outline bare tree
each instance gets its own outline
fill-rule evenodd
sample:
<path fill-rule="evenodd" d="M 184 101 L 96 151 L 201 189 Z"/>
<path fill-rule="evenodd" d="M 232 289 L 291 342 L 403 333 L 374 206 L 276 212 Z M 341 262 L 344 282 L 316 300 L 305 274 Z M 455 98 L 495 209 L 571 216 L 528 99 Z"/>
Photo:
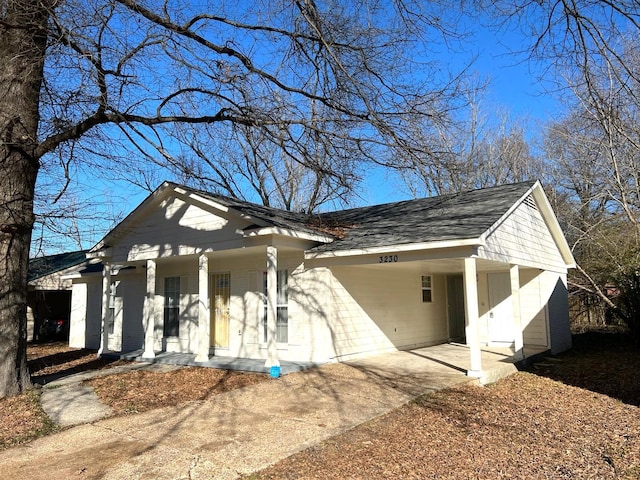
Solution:
<path fill-rule="evenodd" d="M 639 297 L 638 281 L 640 236 L 638 182 L 640 137 L 638 133 L 639 89 L 638 35 L 640 31 L 640 3 L 634 0 L 609 1 L 605 0 L 555 0 L 549 1 L 491 0 L 484 3 L 501 25 L 509 28 L 516 24 L 530 41 L 528 53 L 531 59 L 546 66 L 544 80 L 563 96 L 570 106 L 569 114 L 562 121 L 552 124 L 546 137 L 546 147 L 559 193 L 557 198 L 563 200 L 564 220 L 573 243 L 578 266 L 572 280 L 574 287 L 597 297 L 625 320 L 635 332 L 636 339 L 640 340 L 640 304 L 627 301 Z M 608 293 L 607 285 L 620 295 L 617 304 Z"/>
<path fill-rule="evenodd" d="M 524 129 L 516 122 L 511 121 L 506 113 L 489 115 L 481 111 L 480 102 L 473 100 L 469 102 L 468 116 L 451 123 L 424 129 L 419 125 L 414 125 L 413 134 L 432 149 L 427 153 L 407 157 L 407 163 L 401 173 L 406 184 L 414 196 L 437 195 L 539 178 L 543 169 L 538 159 L 530 152 L 530 148 L 524 136 Z"/>
<path fill-rule="evenodd" d="M 435 5 L 410 0 L 384 3 L 364 0 L 315 2 L 311 0 L 284 2 L 204 2 L 144 0 L 1 0 L 0 5 L 0 205 L 0 373 L 0 396 L 15 394 L 30 384 L 26 363 L 26 280 L 29 248 L 34 220 L 34 191 L 40 169 L 65 147 L 77 163 L 91 161 L 105 169 L 110 165 L 104 142 L 119 144 L 114 155 L 124 155 L 122 148 L 136 152 L 140 161 L 131 170 L 145 172 L 144 160 L 154 156 L 172 157 L 174 151 L 165 126 L 214 124 L 285 132 L 289 148 L 299 138 L 317 136 L 326 145 L 344 145 L 359 152 L 361 159 L 390 163 L 393 151 L 410 150 L 417 145 L 403 127 L 408 115 L 436 123 L 458 98 L 458 77 L 445 77 L 425 62 L 429 37 L 449 34 Z M 313 118 L 312 111 L 321 112 L 323 118 Z"/>

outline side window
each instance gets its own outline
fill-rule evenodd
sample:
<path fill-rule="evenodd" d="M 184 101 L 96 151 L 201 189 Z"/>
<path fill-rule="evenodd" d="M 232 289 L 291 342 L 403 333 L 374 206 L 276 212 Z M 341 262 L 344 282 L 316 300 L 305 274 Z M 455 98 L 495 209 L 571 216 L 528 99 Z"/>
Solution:
<path fill-rule="evenodd" d="M 421 275 L 421 279 L 422 303 L 430 303 L 433 301 L 432 288 L 432 275 Z"/>
<path fill-rule="evenodd" d="M 112 281 L 110 285 L 109 294 L 108 309 L 109 309 L 107 321 L 108 334 L 115 334 L 115 301 L 117 289 L 119 282 L 117 281 Z"/>
<path fill-rule="evenodd" d="M 164 283 L 164 337 L 175 337 L 179 336 L 179 316 L 180 294 L 180 277 L 166 277 Z"/>
<path fill-rule="evenodd" d="M 288 270 L 279 270 L 277 273 L 277 308 L 276 331 L 276 343 L 288 343 Z M 267 272 L 263 272 L 263 291 L 264 295 L 263 330 L 263 342 L 267 342 Z"/>

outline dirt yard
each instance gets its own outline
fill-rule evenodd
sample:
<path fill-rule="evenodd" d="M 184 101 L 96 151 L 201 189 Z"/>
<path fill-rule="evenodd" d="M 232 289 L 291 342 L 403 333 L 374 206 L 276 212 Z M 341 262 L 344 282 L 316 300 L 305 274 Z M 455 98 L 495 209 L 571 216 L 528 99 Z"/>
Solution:
<path fill-rule="evenodd" d="M 222 392 L 267 380 L 268 375 L 191 367 L 161 373 L 137 371 L 105 376 L 89 381 L 102 401 L 111 406 L 116 415 L 137 413 L 164 406 L 175 405 L 192 400 L 205 399 Z M 94 350 L 72 349 L 62 342 L 29 345 L 27 357 L 33 383 L 46 384 L 50 379 L 90 370 L 99 370 L 126 363 L 119 360 L 97 358 Z M 54 432 L 58 430 L 41 409 L 39 401 L 39 390 L 35 389 L 19 396 L 0 400 L 0 449 L 8 448 Z"/>
<path fill-rule="evenodd" d="M 328 478 L 365 479 L 401 478 L 406 479 L 499 479 L 640 479 L 640 354 L 620 335 L 591 333 L 575 336 L 574 351 L 541 363 L 527 372 L 519 372 L 488 387 L 469 386 L 444 390 L 422 398 L 320 445 L 303 451 L 251 476 L 252 479 L 324 479 Z"/>
<path fill-rule="evenodd" d="M 640 479 L 640 355 L 622 336 L 608 333 L 587 333 L 575 336 L 573 350 L 563 355 L 544 360 L 525 372 L 519 372 L 488 387 L 466 386 L 444 390 L 421 398 L 319 445 L 301 452 L 249 477 L 254 479 L 345 478 L 430 478 L 447 479 L 470 478 L 585 479 Z M 195 368 L 185 368 L 169 372 L 131 372 L 91 380 L 101 399 L 112 406 L 118 414 L 132 414 L 165 405 L 174 405 L 186 401 L 207 398 L 214 402 L 217 393 L 267 379 L 267 375 L 254 375 Z M 57 430 L 40 409 L 38 389 L 17 397 L 0 401 L 0 448 L 7 448 Z M 32 345 L 29 350 L 30 367 L 34 378 L 109 366 L 109 362 L 95 359 L 95 352 L 70 350 L 62 345 Z"/>

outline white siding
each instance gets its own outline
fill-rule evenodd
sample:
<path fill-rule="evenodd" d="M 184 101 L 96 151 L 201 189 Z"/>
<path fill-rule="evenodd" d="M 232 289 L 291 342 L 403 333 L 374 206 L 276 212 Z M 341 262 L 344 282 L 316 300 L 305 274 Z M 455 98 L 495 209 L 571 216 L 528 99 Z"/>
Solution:
<path fill-rule="evenodd" d="M 444 275 L 433 275 L 433 303 L 423 303 L 421 296 L 421 279 L 419 274 L 399 269 L 348 267 L 334 267 L 331 286 L 333 294 L 333 309 L 330 326 L 334 356 L 339 357 L 439 343 L 447 340 L 446 301 L 444 282 Z"/>
<path fill-rule="evenodd" d="M 288 270 L 289 274 L 288 319 L 289 337 L 287 345 L 278 344 L 278 356 L 280 360 L 317 361 L 326 361 L 330 358 L 327 343 L 327 313 L 330 302 L 327 286 L 328 271 L 324 268 L 305 270 L 302 261 L 302 252 L 294 254 L 278 252 L 278 270 Z M 266 268 L 266 256 L 262 254 L 226 259 L 216 258 L 214 254 L 210 262 L 210 272 L 229 272 L 231 284 L 230 313 L 230 337 L 228 353 L 221 353 L 242 358 L 266 358 L 266 346 L 262 337 L 263 293 L 262 275 Z"/>
<path fill-rule="evenodd" d="M 532 269 L 520 269 L 520 289 L 521 323 L 523 331 L 524 346 L 548 346 L 546 307 L 548 296 L 541 289 L 542 280 L 548 280 L 547 276 L 554 275 Z"/>
<path fill-rule="evenodd" d="M 88 283 L 74 283 L 72 287 L 72 300 L 70 316 L 69 346 L 73 348 L 86 348 L 85 335 L 87 308 L 87 299 Z"/>
<path fill-rule="evenodd" d="M 555 276 L 555 281 L 550 281 L 546 284 L 552 288 L 548 304 L 549 320 L 549 327 L 551 342 L 551 352 L 555 354 L 571 348 L 572 342 L 570 327 L 570 322 L 568 312 L 568 300 L 567 281 L 566 274 Z"/>
<path fill-rule="evenodd" d="M 83 348 L 98 349 L 100 345 L 101 313 L 101 298 L 102 294 L 100 278 L 94 277 L 81 282 L 74 282 L 72 286 L 72 299 L 70 317 L 70 330 L 69 345 L 74 348 Z"/>
<path fill-rule="evenodd" d="M 559 252 L 556 244 L 543 218 L 537 209 L 523 203 L 516 209 L 486 237 L 486 246 L 480 247 L 478 253 L 481 258 L 560 272 L 566 272 L 566 266 Z"/>
<path fill-rule="evenodd" d="M 241 236 L 235 231 L 247 226 L 247 222 L 231 216 L 227 218 L 211 213 L 202 206 L 188 203 L 177 197 L 169 197 L 157 207 L 141 218 L 125 232 L 118 232 L 126 235 L 115 241 L 113 245 L 113 262 L 117 262 L 161 258 L 178 255 L 185 255 L 196 254 L 208 248 L 214 248 L 219 243 L 239 240 Z"/>
<path fill-rule="evenodd" d="M 146 292 L 146 280 L 144 275 L 139 274 L 122 277 L 119 290 L 122 297 L 122 317 L 121 350 L 127 352 L 142 349 L 144 345 L 143 310 L 144 299 Z"/>

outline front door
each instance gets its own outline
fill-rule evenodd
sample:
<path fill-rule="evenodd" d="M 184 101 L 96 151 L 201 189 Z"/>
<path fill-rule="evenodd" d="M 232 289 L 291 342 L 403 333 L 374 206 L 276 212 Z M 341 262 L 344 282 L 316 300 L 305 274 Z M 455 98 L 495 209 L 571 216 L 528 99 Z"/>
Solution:
<path fill-rule="evenodd" d="M 492 273 L 488 275 L 489 301 L 489 311 L 488 326 L 489 342 L 506 343 L 514 343 L 513 320 L 513 310 L 511 296 L 511 285 L 509 273 Z"/>
<path fill-rule="evenodd" d="M 210 297 L 212 306 L 211 311 L 211 332 L 210 330 L 211 345 L 217 348 L 229 348 L 229 315 L 230 293 L 230 273 L 216 273 L 212 275 L 210 284 L 211 286 L 211 292 Z"/>
<path fill-rule="evenodd" d="M 446 277 L 447 291 L 447 310 L 449 326 L 449 337 L 450 341 L 460 342 L 465 343 L 466 336 L 465 333 L 465 312 L 463 275 L 449 275 Z"/>

